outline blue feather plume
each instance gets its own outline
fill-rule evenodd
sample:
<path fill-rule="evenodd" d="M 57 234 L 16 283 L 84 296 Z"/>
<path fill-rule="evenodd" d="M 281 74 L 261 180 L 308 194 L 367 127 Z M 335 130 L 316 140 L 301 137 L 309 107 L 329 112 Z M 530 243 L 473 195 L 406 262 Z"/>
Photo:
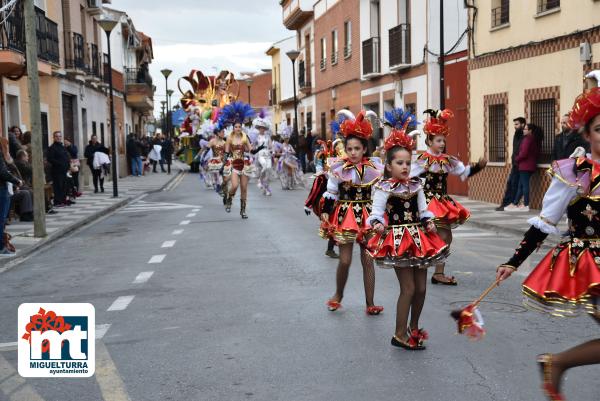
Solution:
<path fill-rule="evenodd" d="M 337 120 L 334 120 L 330 122 L 330 126 L 332 134 L 332 138 L 336 138 L 337 134 L 339 133 L 341 128 L 341 124 L 348 118 L 342 114 L 340 114 Z"/>
<path fill-rule="evenodd" d="M 386 124 L 396 129 L 401 129 L 405 127 L 405 125 L 416 125 L 421 123 L 417 120 L 416 116 L 409 111 L 405 111 L 401 108 L 397 108 L 392 110 L 384 112 L 384 116 Z"/>
<path fill-rule="evenodd" d="M 240 101 L 237 101 L 228 105 L 227 105 L 221 109 L 220 116 L 217 124 L 221 127 L 226 127 L 238 123 L 242 124 L 254 118 L 255 114 L 254 109 L 250 105 Z"/>

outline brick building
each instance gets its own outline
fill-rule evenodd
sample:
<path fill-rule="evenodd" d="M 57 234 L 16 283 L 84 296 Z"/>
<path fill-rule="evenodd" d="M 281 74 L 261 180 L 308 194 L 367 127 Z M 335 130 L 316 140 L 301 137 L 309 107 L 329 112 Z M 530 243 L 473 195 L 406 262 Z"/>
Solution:
<path fill-rule="evenodd" d="M 240 85 L 240 93 L 238 99 L 251 105 L 254 109 L 259 110 L 264 109 L 271 110 L 272 106 L 271 102 L 272 84 L 272 75 L 270 70 L 256 74 L 250 73 L 242 73 L 243 76 L 238 78 Z M 252 80 L 248 89 L 248 82 L 244 80 L 244 75 Z M 248 97 L 250 94 L 250 102 L 248 102 Z"/>

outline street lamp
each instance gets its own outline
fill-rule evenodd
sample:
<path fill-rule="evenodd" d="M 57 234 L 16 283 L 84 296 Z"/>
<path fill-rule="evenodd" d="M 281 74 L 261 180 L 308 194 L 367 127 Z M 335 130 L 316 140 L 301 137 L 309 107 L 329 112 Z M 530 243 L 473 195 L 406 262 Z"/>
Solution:
<path fill-rule="evenodd" d="M 169 96 L 168 83 L 168 78 L 172 72 L 172 70 L 168 69 L 162 69 L 161 72 L 165 78 L 166 87 L 165 90 L 166 97 L 166 101 L 168 101 Z M 169 125 L 168 120 L 166 120 L 165 129 L 166 132 L 170 131 L 169 130 Z M 167 108 L 167 114 L 168 112 L 168 106 Z"/>
<path fill-rule="evenodd" d="M 102 18 L 98 19 L 98 23 L 105 32 L 107 38 L 109 83 L 110 105 L 111 140 L 111 145 L 113 160 L 112 172 L 113 190 L 113 197 L 118 197 L 117 170 L 117 163 L 118 155 L 117 148 L 114 107 L 112 72 L 111 47 L 110 35 L 115 26 L 118 24 L 118 20 L 111 18 L 111 16 L 104 14 Z"/>
<path fill-rule="evenodd" d="M 166 132 L 167 128 L 167 122 L 165 110 L 166 108 L 167 101 L 161 101 L 162 108 L 163 126 L 163 133 Z"/>
<path fill-rule="evenodd" d="M 167 90 L 168 99 L 167 100 L 167 118 L 169 122 L 169 133 L 168 131 L 169 136 L 171 136 L 172 126 L 172 121 L 170 117 L 168 116 L 173 113 L 171 113 L 172 105 L 171 98 L 174 92 L 172 89 L 168 89 L 170 90 Z"/>
<path fill-rule="evenodd" d="M 296 60 L 300 54 L 300 52 L 296 50 L 292 50 L 285 53 L 292 62 L 293 76 L 293 85 L 294 107 L 294 116 L 295 114 L 294 123 L 294 128 L 293 135 L 294 141 L 291 142 L 297 141 L 298 131 L 298 123 L 297 102 L 296 87 L 295 64 Z"/>
<path fill-rule="evenodd" d="M 248 92 L 248 104 L 252 105 L 251 104 L 251 86 L 253 82 L 253 79 L 249 75 L 245 80 L 247 86 Z"/>

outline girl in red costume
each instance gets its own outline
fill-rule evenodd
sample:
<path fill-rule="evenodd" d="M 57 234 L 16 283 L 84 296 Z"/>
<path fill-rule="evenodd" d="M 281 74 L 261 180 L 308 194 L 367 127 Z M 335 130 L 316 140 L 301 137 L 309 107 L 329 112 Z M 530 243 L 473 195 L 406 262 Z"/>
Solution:
<path fill-rule="evenodd" d="M 369 242 L 368 248 L 371 255 L 381 267 L 394 268 L 402 291 L 398 298 L 395 334 L 390 341 L 392 345 L 410 350 L 421 350 L 425 348 L 424 342 L 429 335 L 418 325 L 421 312 L 425 301 L 427 274 L 427 267 L 444 260 L 448 253 L 448 246 L 435 232 L 434 216 L 427 208 L 427 203 L 420 180 L 415 177 L 410 179 L 411 156 L 414 145 L 413 139 L 405 132 L 408 124 L 416 119 L 409 113 L 405 113 L 401 108 L 386 113 L 386 123 L 394 127 L 384 144 L 386 157 L 385 178 L 375 185 L 372 212 L 367 222 L 378 232 Z M 407 325 L 410 312 L 410 326 Z"/>
<path fill-rule="evenodd" d="M 342 110 L 337 113 L 342 115 L 344 119 L 340 126 L 340 131 L 344 137 L 346 157 L 339 159 L 330 166 L 326 192 L 323 195 L 324 201 L 321 217 L 321 236 L 327 239 L 333 237 L 339 245 L 340 256 L 336 278 L 336 293 L 327 303 L 329 310 L 334 311 L 340 308 L 351 263 L 354 241 L 361 245 L 361 258 L 366 299 L 366 314 L 377 315 L 383 311 L 383 307 L 374 305 L 375 275 L 373 261 L 365 248 L 367 237 L 373 232 L 367 222 L 371 209 L 371 187 L 380 180 L 383 168 L 378 158 L 367 158 L 368 145 L 367 140 L 372 136 L 373 128 L 365 117 L 366 113 L 362 110 L 356 118 L 349 110 Z"/>
<path fill-rule="evenodd" d="M 585 154 L 584 148 L 578 148 L 570 158 L 553 162 L 549 170 L 552 180 L 543 200 L 542 210 L 539 216 L 529 220 L 531 226 L 511 259 L 497 268 L 497 279 L 503 280 L 509 277 L 545 239 L 549 233 L 558 234 L 557 225 L 566 213 L 569 220 L 569 234 L 540 262 L 523 283 L 523 292 L 529 305 L 555 316 L 573 316 L 585 310 L 600 324 L 599 299 L 600 295 L 600 88 L 594 88 L 578 97 L 570 114 L 569 124 L 572 129 L 582 129 L 584 138 L 590 142 L 591 154 Z M 565 399 L 560 392 L 561 378 L 569 368 L 600 363 L 600 338 L 584 343 L 561 353 L 540 355 L 537 360 L 543 375 L 543 388 L 549 400 L 560 401 Z"/>
<path fill-rule="evenodd" d="M 446 137 L 449 133 L 448 120 L 453 117 L 453 113 L 447 109 L 441 111 L 429 109 L 424 112 L 430 115 L 424 126 L 424 130 L 427 136 L 426 141 L 429 150 L 419 155 L 411 168 L 411 177 L 421 177 L 425 179 L 424 189 L 428 204 L 428 209 L 435 215 L 435 222 L 440 236 L 450 246 L 452 239 L 451 228 L 463 224 L 470 216 L 470 212 L 458 202 L 448 195 L 447 188 L 447 178 L 449 174 L 456 175 L 465 180 L 483 169 L 488 162 L 484 159 L 480 159 L 478 163 L 466 166 L 455 157 L 445 153 L 446 143 Z M 453 276 L 447 277 L 444 273 L 445 263 L 438 263 L 431 279 L 432 284 L 457 285 L 457 280 Z"/>

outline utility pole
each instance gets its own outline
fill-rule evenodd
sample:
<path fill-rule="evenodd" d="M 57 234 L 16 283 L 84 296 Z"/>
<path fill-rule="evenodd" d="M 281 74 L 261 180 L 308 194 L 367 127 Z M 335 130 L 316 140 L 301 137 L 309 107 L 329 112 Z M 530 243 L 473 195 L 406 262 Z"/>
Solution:
<path fill-rule="evenodd" d="M 443 110 L 445 107 L 445 84 L 444 69 L 445 65 L 444 48 L 444 4 L 443 0 L 440 0 L 440 53 L 439 57 L 440 71 L 440 110 Z"/>
<path fill-rule="evenodd" d="M 43 147 L 41 127 L 40 92 L 38 69 L 38 54 L 36 31 L 36 18 L 34 10 L 34 0 L 24 0 L 24 9 L 27 70 L 30 114 L 32 163 L 33 179 L 34 235 L 36 237 L 44 237 L 48 234 L 46 232 L 45 209 L 45 197 L 44 193 L 45 179 L 43 161 Z"/>

